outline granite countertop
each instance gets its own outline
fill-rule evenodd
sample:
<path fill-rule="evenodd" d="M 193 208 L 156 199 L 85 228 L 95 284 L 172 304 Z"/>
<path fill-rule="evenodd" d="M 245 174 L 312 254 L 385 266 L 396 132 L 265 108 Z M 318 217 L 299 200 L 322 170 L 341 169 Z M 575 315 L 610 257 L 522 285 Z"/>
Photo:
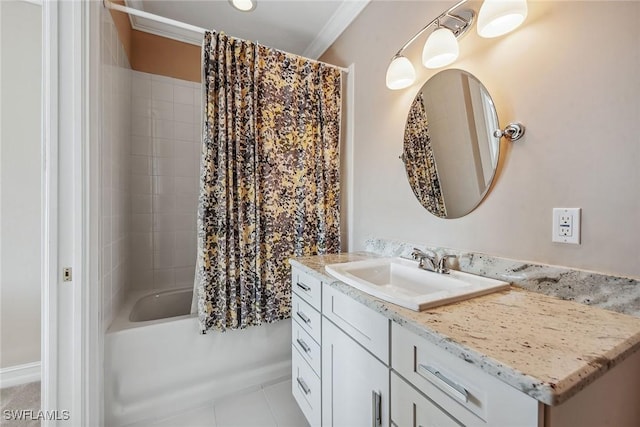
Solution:
<path fill-rule="evenodd" d="M 294 258 L 290 261 L 293 266 L 301 268 L 337 289 L 442 348 L 545 404 L 556 405 L 565 401 L 640 348 L 640 318 L 635 317 L 552 297 L 513 286 L 508 290 L 418 312 L 379 300 L 332 278 L 325 272 L 324 265 L 360 260 L 379 256 L 371 253 L 359 252 L 355 253 Z"/>

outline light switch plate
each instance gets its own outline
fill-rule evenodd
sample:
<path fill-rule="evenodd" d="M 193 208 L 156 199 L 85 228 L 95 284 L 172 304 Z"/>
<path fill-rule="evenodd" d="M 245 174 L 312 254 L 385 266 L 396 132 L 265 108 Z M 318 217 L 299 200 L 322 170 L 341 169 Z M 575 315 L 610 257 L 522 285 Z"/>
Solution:
<path fill-rule="evenodd" d="M 552 242 L 575 244 L 580 244 L 581 208 L 553 208 Z"/>

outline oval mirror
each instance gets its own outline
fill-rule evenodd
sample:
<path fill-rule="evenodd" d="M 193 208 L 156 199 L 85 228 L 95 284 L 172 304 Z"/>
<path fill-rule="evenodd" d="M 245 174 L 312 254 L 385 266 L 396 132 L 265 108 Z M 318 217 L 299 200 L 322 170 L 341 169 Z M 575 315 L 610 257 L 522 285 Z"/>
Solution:
<path fill-rule="evenodd" d="M 405 126 L 403 158 L 409 183 L 419 202 L 431 213 L 442 218 L 459 218 L 473 211 L 480 203 L 490 188 L 498 164 L 500 140 L 494 133 L 499 127 L 497 115 L 493 102 L 488 92 L 479 80 L 465 70 L 447 69 L 431 77 L 422 87 L 412 103 Z"/>

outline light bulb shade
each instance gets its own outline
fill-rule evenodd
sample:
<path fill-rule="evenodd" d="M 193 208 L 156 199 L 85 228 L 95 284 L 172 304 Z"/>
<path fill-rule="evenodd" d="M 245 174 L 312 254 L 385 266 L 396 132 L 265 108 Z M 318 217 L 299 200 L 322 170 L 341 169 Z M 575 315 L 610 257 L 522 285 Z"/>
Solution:
<path fill-rule="evenodd" d="M 396 56 L 391 62 L 388 67 L 386 75 L 386 84 L 389 89 L 396 90 L 406 88 L 415 82 L 415 69 L 409 60 L 403 56 Z"/>
<path fill-rule="evenodd" d="M 500 36 L 512 31 L 520 25 L 527 18 L 528 9 L 526 0 L 485 0 L 481 7 L 478 16 L 477 29 L 479 36 L 487 38 L 491 38 Z"/>
<path fill-rule="evenodd" d="M 256 7 L 257 5 L 256 0 L 229 0 L 229 1 L 233 7 L 240 11 L 245 12 L 253 11 Z"/>
<path fill-rule="evenodd" d="M 440 68 L 450 64 L 458 58 L 459 52 L 459 46 L 456 38 L 452 31 L 446 28 L 439 28 L 430 34 L 424 46 L 422 56 L 422 62 L 425 67 L 431 69 Z"/>

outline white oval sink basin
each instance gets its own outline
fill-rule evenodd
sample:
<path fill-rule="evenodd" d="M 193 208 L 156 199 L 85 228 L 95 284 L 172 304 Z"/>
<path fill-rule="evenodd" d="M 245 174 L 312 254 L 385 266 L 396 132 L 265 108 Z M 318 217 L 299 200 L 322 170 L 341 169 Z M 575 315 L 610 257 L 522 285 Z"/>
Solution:
<path fill-rule="evenodd" d="M 510 283 L 454 270 L 450 270 L 449 274 L 442 274 L 420 269 L 417 262 L 401 258 L 376 258 L 374 259 L 327 265 L 325 269 L 331 276 L 353 287 L 380 299 L 415 311 L 420 311 L 430 308 L 464 300 L 509 288 Z"/>

